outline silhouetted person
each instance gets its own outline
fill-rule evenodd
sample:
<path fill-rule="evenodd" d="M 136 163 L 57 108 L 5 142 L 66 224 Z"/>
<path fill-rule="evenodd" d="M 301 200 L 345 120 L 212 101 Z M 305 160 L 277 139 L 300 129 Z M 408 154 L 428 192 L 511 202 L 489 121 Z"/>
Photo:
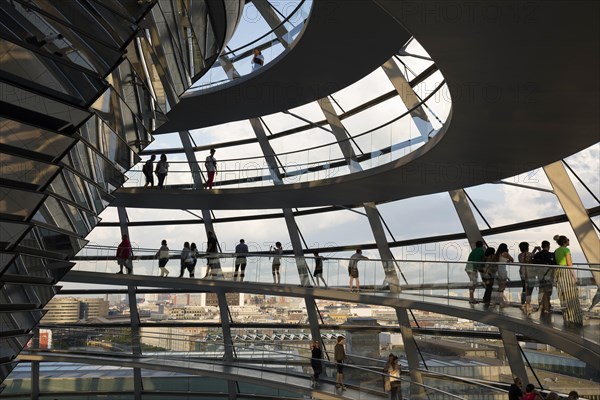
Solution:
<path fill-rule="evenodd" d="M 219 263 L 219 258 L 214 256 L 218 251 L 218 247 L 217 240 L 212 231 L 207 231 L 207 263 L 208 268 L 206 276 L 211 277 L 220 278 L 224 277 Z"/>
<path fill-rule="evenodd" d="M 321 280 L 325 287 L 326 288 L 327 288 L 327 284 L 323 277 L 323 257 L 319 256 L 318 252 L 314 252 L 315 267 L 313 275 L 314 275 L 316 284 L 316 285 L 320 287 L 319 280 Z"/>
<path fill-rule="evenodd" d="M 514 382 L 510 387 L 508 393 L 508 400 L 523 400 L 522 384 L 522 380 L 518 377 L 514 377 Z"/>
<path fill-rule="evenodd" d="M 245 243 L 245 239 L 240 239 L 239 245 L 236 245 L 235 250 L 236 255 L 235 264 L 234 281 L 237 280 L 238 274 L 238 270 L 240 270 L 240 281 L 243 281 L 245 276 L 245 269 L 247 264 L 247 260 L 246 255 L 248 252 L 248 247 Z"/>
<path fill-rule="evenodd" d="M 553 252 L 549 251 L 550 247 L 549 241 L 544 240 L 541 244 L 541 250 L 534 255 L 533 263 L 540 265 L 545 265 L 548 267 L 538 267 L 539 289 L 541 296 L 539 311 L 543 314 L 551 313 L 551 305 L 550 301 L 553 290 L 554 277 L 554 269 L 548 266 L 555 265 L 554 254 Z"/>
<path fill-rule="evenodd" d="M 169 165 L 167 161 L 167 158 L 165 154 L 161 154 L 160 159 L 157 163 L 156 165 L 155 172 L 157 176 L 158 180 L 158 188 L 163 188 L 164 186 L 164 182 L 168 173 Z"/>
<path fill-rule="evenodd" d="M 205 167 L 207 171 L 208 180 L 207 181 L 207 188 L 212 189 L 214 181 L 215 176 L 217 173 L 217 161 L 214 156 L 214 155 L 216 151 L 215 149 L 210 149 L 210 155 L 206 157 L 205 163 Z"/>
<path fill-rule="evenodd" d="M 334 348 L 334 357 L 336 364 L 337 369 L 336 380 L 336 388 L 338 389 L 347 390 L 343 382 L 344 362 L 346 358 L 346 354 L 344 346 L 345 342 L 345 338 L 342 336 L 338 336 L 337 343 Z"/>
<path fill-rule="evenodd" d="M 152 188 L 154 185 L 154 180 L 153 176 L 154 165 L 153 163 L 156 157 L 155 155 L 152 155 L 146 162 L 143 167 L 142 170 L 146 180 L 144 187 L 147 187 L 149 184 Z"/>
<path fill-rule="evenodd" d="M 160 250 L 156 253 L 156 257 L 158 257 L 159 261 L 160 276 L 162 277 L 166 277 L 169 275 L 169 271 L 166 268 L 166 264 L 168 263 L 169 259 L 169 249 L 167 246 L 167 242 L 166 240 L 162 240 Z"/>
<path fill-rule="evenodd" d="M 319 377 L 322 372 L 322 351 L 320 347 L 320 343 L 319 340 L 315 340 L 312 344 L 311 349 L 311 366 L 313 370 L 312 385 L 314 387 L 318 387 L 319 385 L 318 381 Z"/>
<path fill-rule="evenodd" d="M 127 275 L 132 273 L 132 268 L 129 264 L 132 257 L 132 251 L 131 244 L 126 234 L 122 234 L 122 242 L 118 245 L 116 253 L 117 260 L 120 270 L 117 274 L 123 274 L 123 267 L 126 267 L 127 271 Z"/>
<path fill-rule="evenodd" d="M 273 280 L 275 284 L 280 284 L 280 275 L 281 255 L 283 251 L 281 242 L 276 242 L 274 250 L 271 246 L 271 250 L 273 254 L 272 270 Z"/>
<path fill-rule="evenodd" d="M 494 282 L 496 277 L 497 269 L 497 265 L 491 263 L 494 263 L 496 249 L 492 247 L 488 247 L 485 251 L 484 256 L 485 264 L 483 272 L 481 273 L 481 277 L 485 287 L 484 294 L 482 300 L 485 306 L 489 306 L 491 301 L 492 297 Z"/>

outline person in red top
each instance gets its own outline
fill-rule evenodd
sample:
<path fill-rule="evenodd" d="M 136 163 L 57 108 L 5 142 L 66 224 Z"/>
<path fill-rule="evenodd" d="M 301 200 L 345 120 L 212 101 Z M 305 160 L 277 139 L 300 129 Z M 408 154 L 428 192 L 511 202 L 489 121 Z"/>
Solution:
<path fill-rule="evenodd" d="M 127 274 L 132 274 L 132 268 L 129 263 L 130 258 L 131 260 L 132 253 L 131 244 L 126 233 L 122 237 L 122 241 L 119 245 L 116 252 L 117 262 L 121 270 L 116 274 L 123 274 L 123 267 L 125 266 L 127 269 Z"/>
<path fill-rule="evenodd" d="M 527 384 L 525 393 L 523 396 L 523 400 L 544 400 L 542 396 L 535 390 L 535 386 L 532 384 Z"/>

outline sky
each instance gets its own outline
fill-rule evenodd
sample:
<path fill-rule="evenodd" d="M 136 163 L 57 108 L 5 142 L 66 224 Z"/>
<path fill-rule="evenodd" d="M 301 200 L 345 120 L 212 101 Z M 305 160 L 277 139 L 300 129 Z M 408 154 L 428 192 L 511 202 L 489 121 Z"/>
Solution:
<path fill-rule="evenodd" d="M 536 190 L 551 188 L 542 168 L 513 177 L 507 177 L 504 181 L 529 186 L 533 189 L 491 183 L 465 189 L 492 228 L 499 226 L 563 213 L 554 194 Z M 448 193 L 438 193 L 379 205 L 378 209 L 391 231 L 387 240 L 400 240 L 462 232 L 462 228 Z M 296 221 L 309 247 L 327 247 L 374 242 L 366 216 L 359 213 L 347 210 L 297 217 Z M 281 218 L 217 224 L 216 231 L 223 252 L 231 252 L 241 237 L 256 250 L 265 250 L 276 241 L 281 241 L 286 249 L 291 249 L 285 221 Z M 321 146 L 334 141 L 330 132 L 315 128 L 294 135 L 269 141 L 277 153 L 295 152 L 281 157 L 282 163 L 288 167 L 306 163 L 318 164 L 342 156 L 337 143 L 318 149 L 305 150 L 315 146 Z M 158 248 L 162 239 L 167 239 L 172 250 L 180 250 L 184 241 L 206 242 L 203 224 L 143 227 L 129 227 L 133 245 L 142 248 Z M 334 107 L 339 114 L 394 89 L 384 72 L 379 68 L 354 84 L 332 95 L 338 103 Z M 246 176 L 259 173 L 248 168 L 265 168 L 258 143 L 218 149 L 216 155 L 221 171 L 217 179 L 240 177 L 239 169 L 244 167 Z M 414 121 L 408 115 L 392 125 L 357 138 L 355 151 L 367 153 L 420 136 Z M 406 108 L 398 96 L 342 121 L 348 132 L 354 136 L 380 125 L 405 112 Z M 456 243 L 442 243 L 416 247 L 391 249 L 396 258 L 458 261 L 466 259 L 469 249 L 466 240 Z M 254 137 L 249 121 L 237 121 L 190 132 L 198 146 Z M 515 257 L 518 252 L 517 244 L 522 240 L 537 244 L 542 240 L 550 240 L 556 233 L 573 237 L 573 230 L 566 223 L 485 238 L 492 244 L 506 242 Z M 588 186 L 596 197 L 600 197 L 599 169 L 600 148 L 597 144 L 565 160 Z M 268 26 L 256 12 L 253 5 L 247 5 L 238 30 L 230 42 L 229 49 L 239 47 L 268 31 Z M 451 94 L 445 86 L 430 99 L 427 112 L 434 127 L 439 128 L 451 110 Z M 129 220 L 134 221 L 191 219 L 195 216 L 186 211 L 178 210 L 127 209 Z M 191 183 L 191 177 L 183 154 L 168 156 L 172 167 L 166 184 Z M 302 121 L 288 114 L 278 113 L 262 117 L 272 133 L 303 125 Z M 116 246 L 120 240 L 119 228 L 96 227 L 87 238 L 93 244 Z M 432 61 L 406 56 L 400 58 L 408 67 L 401 66 L 410 79 L 429 66 Z M 413 89 L 422 99 L 443 83 L 442 70 Z M 325 118 L 317 104 L 313 102 L 289 111 L 306 119 L 317 121 Z M 182 147 L 178 134 L 158 135 L 148 149 Z M 420 146 L 416 145 L 361 165 L 365 169 L 397 159 Z M 226 211 L 216 210 L 216 217 L 278 213 L 282 210 L 258 210 Z M 582 185 L 574 180 L 585 207 L 598 206 L 597 201 L 585 191 Z M 285 16 L 295 8 L 297 1 L 272 1 Z M 139 186 L 141 162 L 128 175 L 130 179 L 125 186 Z M 110 207 L 100 216 L 104 222 L 118 221 L 116 209 Z M 407 49 L 409 53 L 427 56 L 426 51 L 414 40 Z M 577 243 L 572 240 L 571 247 L 575 261 L 585 262 Z M 249 73 L 249 58 L 235 66 L 243 73 Z M 217 71 L 204 80 L 217 80 L 225 77 Z M 267 63 L 280 53 L 264 52 Z M 321 179 L 324 175 L 309 175 L 296 179 Z M 480 229 L 488 228 L 483 219 L 476 215 Z M 352 252 L 324 254 L 331 256 L 348 257 Z M 368 250 L 364 253 L 371 258 L 379 258 L 376 251 Z M 197 160 L 204 160 L 208 152 L 197 152 Z M 348 173 L 347 167 L 330 173 Z M 294 26 L 302 22 L 293 17 Z M 593 221 L 599 226 L 600 219 L 596 216 Z M 197 216 L 200 210 L 191 210 Z M 272 185 L 263 181 L 260 185 Z"/>

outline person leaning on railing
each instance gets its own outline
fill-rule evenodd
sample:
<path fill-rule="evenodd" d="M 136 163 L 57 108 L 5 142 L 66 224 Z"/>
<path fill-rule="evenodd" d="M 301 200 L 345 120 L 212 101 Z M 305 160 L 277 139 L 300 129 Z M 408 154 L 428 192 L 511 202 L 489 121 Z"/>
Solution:
<path fill-rule="evenodd" d="M 485 306 L 489 306 L 491 301 L 493 289 L 495 278 L 497 271 L 497 265 L 493 263 L 494 261 L 496 249 L 492 247 L 488 247 L 484 254 L 485 266 L 481 276 L 485 288 L 483 298 L 482 300 Z"/>
<path fill-rule="evenodd" d="M 469 278 L 469 304 L 476 304 L 477 302 L 474 297 L 475 288 L 477 284 L 478 274 L 483 268 L 484 254 L 484 245 L 483 241 L 477 241 L 474 248 L 469 254 L 465 270 Z"/>
<path fill-rule="evenodd" d="M 549 266 L 555 265 L 554 253 L 550 251 L 550 242 L 545 240 L 541 244 L 541 250 L 534 255 L 533 262 L 539 265 L 546 265 L 546 267 L 538 267 L 539 290 L 541 294 L 540 306 L 538 310 L 543 314 L 551 313 L 551 305 L 550 301 L 553 290 L 553 281 L 554 269 Z"/>

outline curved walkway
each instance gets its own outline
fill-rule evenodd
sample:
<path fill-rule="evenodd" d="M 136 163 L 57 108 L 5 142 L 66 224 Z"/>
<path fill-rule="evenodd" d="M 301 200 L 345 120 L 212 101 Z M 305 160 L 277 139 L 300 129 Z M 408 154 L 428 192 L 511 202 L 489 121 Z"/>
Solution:
<path fill-rule="evenodd" d="M 410 38 L 410 34 L 370 0 L 318 0 L 313 3 L 310 16 L 300 38 L 278 57 L 256 72 L 211 89 L 196 91 L 182 97 L 180 101 L 167 115 L 169 121 L 165 123 L 153 134 L 157 134 L 201 128 L 228 122 L 252 118 L 294 108 L 324 97 L 353 83 L 381 65 L 394 54 Z M 393 40 L 380 40 L 383 38 L 393 38 Z"/>
<path fill-rule="evenodd" d="M 408 294 L 398 294 L 386 292 L 376 293 L 354 293 L 340 290 L 300 287 L 292 285 L 267 285 L 262 283 L 155 277 L 128 275 L 122 275 L 77 271 L 70 271 L 62 280 L 66 282 L 72 282 L 111 285 L 133 285 L 143 287 L 170 288 L 187 289 L 193 291 L 246 293 L 296 297 L 310 296 L 320 299 L 421 310 L 480 322 L 530 337 L 559 349 L 585 362 L 593 368 L 600 370 L 598 363 L 600 359 L 600 324 L 589 325 L 579 329 L 566 329 L 562 323 L 562 318 L 555 316 L 553 320 L 545 322 L 526 317 L 519 309 L 506 308 L 499 312 L 491 312 L 482 305 L 472 306 L 465 301 L 435 298 Z"/>
<path fill-rule="evenodd" d="M 68 362 L 97 365 L 111 365 L 132 368 L 138 368 L 173 372 L 185 374 L 205 376 L 220 379 L 227 379 L 254 384 L 258 382 L 262 385 L 273 388 L 302 394 L 314 399 L 330 400 L 337 399 L 360 399 L 360 392 L 351 389 L 344 392 L 344 396 L 335 394 L 334 385 L 323 383 L 319 389 L 311 389 L 309 374 L 304 377 L 291 375 L 282 376 L 282 371 L 271 371 L 267 369 L 258 369 L 238 363 L 225 364 L 221 363 L 212 363 L 193 360 L 180 360 L 170 357 L 165 358 L 126 356 L 107 355 L 86 353 L 86 354 L 59 353 L 48 351 L 34 351 L 20 355 L 20 361 Z M 369 394 L 377 398 L 374 394 Z"/>
<path fill-rule="evenodd" d="M 537 4 L 499 1 L 467 4 L 460 2 L 377 0 L 382 8 L 408 29 L 430 54 L 444 75 L 452 97 L 453 109 L 446 127 L 425 145 L 397 161 L 358 173 L 313 182 L 254 188 L 192 191 L 129 188 L 117 190 L 115 206 L 194 209 L 262 209 L 387 202 L 422 195 L 464 188 L 509 177 L 552 163 L 597 143 L 600 139 L 600 120 L 596 117 L 600 104 L 600 54 L 598 43 L 600 27 L 594 17 L 600 12 L 599 2 L 582 2 L 567 6 L 560 2 Z M 235 108 L 222 104 L 215 113 L 228 120 L 237 119 Z M 196 119 L 203 107 L 197 106 L 187 117 Z M 253 101 L 251 107 L 263 107 L 260 101 Z M 464 10 L 455 18 L 442 18 L 452 14 Z M 492 16 L 485 16 L 485 10 L 496 10 Z M 337 52 L 329 51 L 329 57 L 337 56 Z M 274 111 L 265 108 L 261 115 Z"/>

